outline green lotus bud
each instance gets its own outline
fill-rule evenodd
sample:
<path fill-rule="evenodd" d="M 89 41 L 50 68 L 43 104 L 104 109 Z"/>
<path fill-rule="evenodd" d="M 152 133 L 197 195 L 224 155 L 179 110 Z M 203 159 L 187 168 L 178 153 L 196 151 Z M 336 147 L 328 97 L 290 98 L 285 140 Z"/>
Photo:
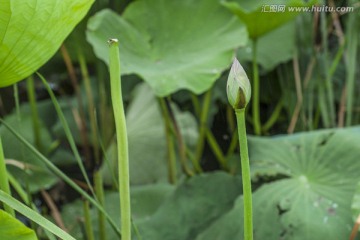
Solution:
<path fill-rule="evenodd" d="M 232 65 L 228 78 L 227 85 L 227 94 L 228 100 L 231 106 L 235 109 L 244 109 L 249 102 L 251 97 L 251 86 L 248 78 L 243 68 L 237 59 L 235 58 Z"/>

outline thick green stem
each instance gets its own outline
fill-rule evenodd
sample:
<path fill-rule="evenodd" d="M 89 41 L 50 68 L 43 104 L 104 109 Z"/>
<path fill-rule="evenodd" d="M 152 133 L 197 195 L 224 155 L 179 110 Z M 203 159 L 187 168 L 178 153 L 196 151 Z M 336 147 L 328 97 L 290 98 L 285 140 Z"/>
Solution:
<path fill-rule="evenodd" d="M 162 113 L 165 124 L 165 134 L 167 145 L 167 151 L 168 157 L 167 155 L 168 161 L 168 174 L 169 182 L 172 184 L 176 184 L 176 177 L 177 173 L 176 166 L 176 157 L 174 141 L 172 134 L 171 127 L 171 121 L 166 105 L 164 98 L 159 98 L 159 102 L 162 110 Z"/>
<path fill-rule="evenodd" d="M 348 30 L 347 34 L 348 44 L 347 50 L 346 61 L 346 115 L 346 126 L 350 126 L 353 122 L 354 105 L 354 101 L 357 97 L 354 95 L 356 87 L 356 74 L 358 65 L 357 60 L 358 47 L 359 35 L 359 30 L 356 26 L 356 22 L 358 22 L 360 17 L 357 17 L 357 14 L 350 14 L 348 20 Z"/>
<path fill-rule="evenodd" d="M 254 131 L 256 135 L 260 135 L 261 133 L 260 109 L 260 93 L 259 95 L 260 88 L 260 84 L 258 68 L 257 61 L 257 40 L 253 40 L 253 91 L 252 104 Z"/>
<path fill-rule="evenodd" d="M 80 87 L 78 81 L 72 61 L 65 45 L 66 44 L 62 44 L 60 50 L 70 78 L 72 84 L 75 91 L 76 99 L 78 104 L 78 108 L 76 110 L 78 111 L 80 118 L 79 126 L 80 136 L 82 143 L 82 147 L 84 150 L 85 159 L 85 163 L 88 167 L 90 164 L 90 150 L 88 141 L 86 121 L 83 102 L 82 100 Z"/>
<path fill-rule="evenodd" d="M 99 110 L 98 108 L 100 126 L 98 130 L 101 136 L 101 142 L 105 145 L 103 146 L 108 146 L 109 143 L 113 137 L 114 130 L 115 126 L 114 125 L 113 114 L 111 110 L 111 106 L 109 106 L 108 101 L 108 97 L 106 85 L 106 80 L 108 79 L 107 74 L 107 69 L 100 60 L 97 63 L 96 67 L 98 83 L 99 105 Z"/>
<path fill-rule="evenodd" d="M 197 96 L 193 93 L 191 93 L 191 98 L 194 109 L 195 114 L 198 118 L 199 117 L 201 113 L 200 106 Z"/>
<path fill-rule="evenodd" d="M 283 107 L 283 98 L 281 98 L 277 104 L 275 108 L 272 113 L 272 114 L 268 120 L 263 126 L 262 128 L 263 132 L 267 132 L 277 121 L 280 115 L 281 111 Z"/>
<path fill-rule="evenodd" d="M 131 240 L 131 217 L 130 194 L 129 171 L 128 148 L 126 122 L 122 97 L 121 82 L 119 49 L 117 39 L 109 39 L 109 49 L 110 59 L 109 59 L 111 94 L 112 104 L 114 113 L 116 133 L 117 139 L 118 161 L 119 186 L 121 217 L 122 240 Z"/>
<path fill-rule="evenodd" d="M 94 174 L 95 193 L 99 203 L 103 208 L 105 208 L 105 204 L 103 187 L 102 176 L 101 172 L 98 169 Z M 101 240 L 106 240 L 106 230 L 105 225 L 106 227 L 106 219 L 104 215 L 101 211 L 98 210 L 99 238 Z"/>
<path fill-rule="evenodd" d="M 325 91 L 327 103 L 327 107 L 326 111 L 328 111 L 329 115 L 330 126 L 333 127 L 335 126 L 335 111 L 334 102 L 335 104 L 334 97 L 334 93 L 332 80 L 330 74 L 329 74 L 331 70 L 328 61 L 329 63 L 329 53 L 328 49 L 329 47 L 328 40 L 328 36 L 327 15 L 325 12 L 321 12 L 320 15 L 321 20 L 320 22 L 322 37 L 322 44 L 323 54 L 321 55 L 322 65 L 322 70 L 324 74 L 325 78 L 325 85 L 326 91 Z"/>
<path fill-rule="evenodd" d="M 228 170 L 227 162 L 223 152 L 222 151 L 215 137 L 211 131 L 210 129 L 206 128 L 206 137 L 207 141 L 211 148 L 219 163 L 223 170 Z"/>
<path fill-rule="evenodd" d="M 40 129 L 40 124 L 38 112 L 37 108 L 36 97 L 34 82 L 34 80 L 32 76 L 30 76 L 27 80 L 27 87 L 28 97 L 31 109 L 31 114 L 33 125 L 34 138 L 35 146 L 40 150 L 38 151 L 42 152 L 41 138 Z"/>
<path fill-rule="evenodd" d="M 240 148 L 241 165 L 242 171 L 243 194 L 244 204 L 244 240 L 253 240 L 253 233 L 252 210 L 252 197 L 251 182 L 250 167 L 248 154 L 247 139 L 245 121 L 245 108 L 242 109 L 236 109 L 235 112 L 237 121 L 239 138 Z"/>
<path fill-rule="evenodd" d="M 170 119 L 172 122 L 171 128 L 176 140 L 178 146 L 178 150 L 181 164 L 184 171 L 188 176 L 193 176 L 194 174 L 191 168 L 188 167 L 187 161 L 186 150 L 187 148 L 182 135 L 181 132 L 180 128 L 177 122 L 175 115 L 169 102 L 166 103 L 168 104 L 166 104 Z M 194 165 L 194 169 L 199 172 L 201 172 L 202 171 L 198 161 Z"/>
<path fill-rule="evenodd" d="M 84 200 L 83 203 L 84 218 L 85 224 L 85 228 L 86 236 L 88 240 L 94 240 L 94 236 L 92 228 L 90 212 L 89 203 L 87 200 Z"/>
<path fill-rule="evenodd" d="M 20 124 L 21 120 L 20 107 L 20 102 L 19 97 L 18 84 L 14 84 L 13 86 L 14 96 L 15 103 L 16 115 L 18 123 Z"/>
<path fill-rule="evenodd" d="M 78 56 L 81 71 L 83 78 L 83 82 L 84 82 L 87 99 L 88 105 L 88 111 L 90 122 L 91 136 L 91 140 L 93 148 L 93 152 L 95 160 L 96 165 L 100 164 L 99 146 L 98 141 L 99 138 L 97 130 L 95 111 L 95 106 L 93 94 L 91 87 L 90 79 L 85 59 L 80 50 Z"/>
<path fill-rule="evenodd" d="M 100 163 L 99 141 L 100 141 L 96 122 L 95 107 L 94 99 L 87 67 L 85 59 L 81 51 L 79 51 L 78 56 L 80 66 L 84 84 L 85 86 L 86 94 L 88 102 L 88 111 L 90 122 L 92 144 L 94 152 L 95 163 L 97 167 Z M 100 205 L 105 208 L 104 205 L 104 194 L 103 190 L 102 177 L 101 172 L 97 170 L 94 174 L 95 193 Z M 105 222 L 106 220 L 104 214 L 100 211 L 98 211 L 99 236 L 99 240 L 106 240 L 106 235 Z"/>
<path fill-rule="evenodd" d="M 8 178 L 7 173 L 5 160 L 3 152 L 1 137 L 0 135 L 0 190 L 2 190 L 6 193 L 10 195 L 11 195 Z M 11 207 L 4 203 L 4 210 L 8 213 L 14 217 L 15 217 L 15 213 L 13 209 Z"/>
<path fill-rule="evenodd" d="M 99 140 L 99 145 L 100 143 L 101 150 L 103 154 L 103 158 L 104 158 L 103 162 L 110 173 L 113 186 L 118 192 L 119 189 L 119 185 L 116 178 L 116 169 L 113 169 L 113 164 L 111 164 L 110 160 L 106 151 L 102 140 L 100 138 Z M 99 133 L 99 130 L 98 131 Z"/>
<path fill-rule="evenodd" d="M 196 149 L 195 158 L 199 165 L 201 165 L 201 156 L 202 158 L 205 143 L 206 135 L 206 128 L 208 116 L 211 100 L 211 89 L 205 93 L 205 94 L 202 106 L 202 110 L 200 114 L 200 125 L 199 136 Z M 193 98 L 193 100 L 195 108 L 198 108 L 196 103 L 196 98 Z"/>

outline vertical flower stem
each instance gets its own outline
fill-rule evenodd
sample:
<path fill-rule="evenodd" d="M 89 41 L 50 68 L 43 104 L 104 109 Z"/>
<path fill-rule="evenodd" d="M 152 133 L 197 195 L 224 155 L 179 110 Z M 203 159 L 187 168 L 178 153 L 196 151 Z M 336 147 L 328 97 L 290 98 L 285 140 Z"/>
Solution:
<path fill-rule="evenodd" d="M 243 193 L 244 203 L 244 240 L 253 240 L 253 232 L 252 209 L 252 195 L 251 184 L 250 167 L 248 154 L 247 139 L 245 121 L 245 108 L 240 109 L 236 109 L 235 111 L 237 122 L 240 147 L 241 166 L 242 172 Z"/>
<path fill-rule="evenodd" d="M 0 190 L 2 190 L 9 195 L 11 195 L 9 184 L 6 167 L 5 160 L 3 152 L 2 144 L 1 139 L 1 135 L 0 137 Z M 15 213 L 13 209 L 11 207 L 4 203 L 3 206 L 5 211 L 11 215 L 11 216 L 15 217 Z"/>
<path fill-rule="evenodd" d="M 281 113 L 281 111 L 283 108 L 283 98 L 281 98 L 275 107 L 275 108 L 272 113 L 270 117 L 267 121 L 262 127 L 262 131 L 265 132 L 267 132 L 277 121 Z"/>
<path fill-rule="evenodd" d="M 94 177 L 95 191 L 96 196 L 100 205 L 104 208 L 105 208 L 104 190 L 103 189 L 102 175 L 100 171 L 98 170 L 97 169 L 94 173 Z M 98 217 L 99 235 L 99 239 L 102 240 L 106 240 L 107 238 L 106 233 L 106 229 L 105 227 L 106 223 L 106 219 L 104 215 L 101 211 L 98 210 Z"/>
<path fill-rule="evenodd" d="M 333 84 L 331 77 L 329 73 L 330 73 L 329 69 L 330 69 L 329 59 L 330 59 L 329 53 L 328 32 L 327 21 L 327 15 L 325 12 L 321 12 L 320 17 L 321 21 L 320 21 L 322 45 L 322 53 L 320 58 L 321 62 L 320 61 L 321 70 L 323 74 L 324 78 L 326 99 L 327 103 L 326 110 L 328 113 L 330 124 L 331 127 L 335 127 L 335 106 Z"/>
<path fill-rule="evenodd" d="M 33 125 L 34 138 L 35 146 L 40 150 L 38 151 L 42 152 L 41 138 L 40 129 L 40 124 L 38 112 L 37 108 L 36 95 L 34 83 L 34 80 L 32 76 L 30 76 L 27 80 L 27 89 L 28 97 L 31 109 L 31 114 Z"/>
<path fill-rule="evenodd" d="M 260 109 L 260 97 L 259 93 L 260 89 L 260 84 L 258 68 L 257 61 L 257 39 L 253 40 L 253 91 L 253 96 L 252 109 L 253 113 L 254 131 L 256 135 L 260 135 L 261 133 Z"/>
<path fill-rule="evenodd" d="M 118 44 L 118 39 L 109 39 L 109 53 L 110 57 L 109 61 L 111 96 L 114 114 L 117 141 L 118 159 L 119 186 L 121 217 L 122 240 L 131 240 L 131 217 L 130 194 L 129 172 L 128 149 L 126 122 L 122 98 L 120 64 L 120 60 Z"/>
<path fill-rule="evenodd" d="M 181 130 L 177 121 L 173 110 L 169 101 L 165 101 L 167 110 L 172 124 L 171 125 L 171 129 L 174 136 L 176 140 L 178 146 L 178 150 L 180 161 L 181 164 L 184 172 L 187 176 L 192 176 L 195 174 L 194 173 L 190 167 L 188 166 L 187 161 L 186 151 L 187 147 L 184 141 L 183 137 L 181 133 Z M 193 165 L 195 170 L 200 172 L 202 171 L 200 166 L 198 162 L 193 162 Z"/>
<path fill-rule="evenodd" d="M 159 101 L 162 112 L 163 117 L 165 124 L 165 134 L 167 146 L 168 170 L 168 178 L 170 183 L 172 184 L 176 184 L 176 179 L 177 172 L 176 165 L 176 159 L 175 146 L 173 137 L 171 129 L 171 121 L 166 105 L 164 98 L 159 98 Z"/>
<path fill-rule="evenodd" d="M 86 131 L 87 128 L 85 119 L 84 105 L 81 97 L 81 93 L 80 88 L 73 64 L 69 53 L 65 45 L 66 44 L 62 44 L 60 48 L 61 53 L 68 72 L 71 83 L 72 84 L 75 91 L 76 98 L 78 105 L 78 109 L 75 110 L 77 110 L 80 117 L 80 126 L 79 124 L 80 137 L 83 144 L 84 153 L 85 157 L 85 165 L 89 166 L 90 164 L 89 160 L 91 159 L 90 156 L 90 149 L 88 141 L 87 130 Z"/>
<path fill-rule="evenodd" d="M 354 111 L 354 100 L 357 98 L 355 90 L 356 88 L 356 74 L 358 66 L 357 60 L 358 46 L 359 38 L 358 40 L 359 33 L 359 29 L 355 25 L 359 18 L 356 14 L 350 14 L 348 19 L 347 26 L 350 27 L 347 31 L 347 42 L 348 46 L 346 52 L 346 56 L 345 60 L 346 66 L 346 83 L 345 81 L 346 87 L 346 119 L 345 126 L 350 126 L 353 124 L 354 116 L 353 117 Z"/>
<path fill-rule="evenodd" d="M 100 154 L 98 139 L 99 139 L 99 135 L 97 129 L 96 123 L 95 108 L 95 104 L 89 75 L 86 63 L 85 58 L 82 52 L 79 49 L 78 54 L 78 58 L 85 88 L 86 95 L 88 104 L 88 111 L 90 123 L 91 137 L 91 143 L 93 147 L 93 152 L 95 160 L 95 164 L 98 165 L 100 164 L 100 158 L 99 154 Z"/>
<path fill-rule="evenodd" d="M 108 94 L 106 80 L 107 82 L 107 72 L 108 70 L 104 64 L 98 60 L 96 65 L 96 69 L 98 82 L 99 106 L 98 112 L 99 114 L 99 127 L 98 131 L 101 138 L 99 142 L 101 146 L 101 141 L 106 147 L 113 137 L 114 130 L 115 126 L 113 116 L 113 112 L 111 111 L 111 107 L 108 103 Z"/>
<path fill-rule="evenodd" d="M 99 167 L 100 163 L 99 135 L 98 130 L 96 122 L 95 107 L 94 99 L 89 75 L 85 59 L 83 53 L 78 49 L 78 58 L 85 88 L 87 98 L 88 106 L 88 112 L 90 120 L 91 137 L 91 141 L 93 148 L 93 152 L 95 160 L 95 165 Z M 103 190 L 102 177 L 100 172 L 97 168 L 94 173 L 94 177 L 95 193 L 98 200 L 100 204 L 104 207 L 104 194 Z M 98 211 L 99 237 L 100 240 L 106 240 L 106 236 L 105 223 L 106 220 L 104 214 L 100 211 Z"/>
<path fill-rule="evenodd" d="M 195 157 L 196 161 L 200 166 L 201 164 L 201 160 L 203 153 L 204 148 L 206 139 L 206 131 L 208 115 L 210 107 L 211 99 L 212 95 L 212 91 L 210 88 L 205 94 L 204 96 L 203 103 L 201 107 L 202 110 L 200 111 L 199 122 L 200 126 L 199 127 L 199 136 L 196 148 Z M 199 107 L 196 106 L 200 104 L 196 103 L 196 98 L 193 98 L 195 109 Z"/>
<path fill-rule="evenodd" d="M 83 203 L 84 218 L 85 224 L 85 230 L 86 236 L 88 240 L 94 240 L 94 236 L 91 223 L 91 218 L 90 213 L 89 202 L 86 200 L 84 200 Z"/>
<path fill-rule="evenodd" d="M 206 137 L 207 141 L 211 148 L 219 163 L 223 170 L 228 170 L 227 161 L 221 148 L 216 140 L 216 139 L 211 130 L 206 127 Z"/>

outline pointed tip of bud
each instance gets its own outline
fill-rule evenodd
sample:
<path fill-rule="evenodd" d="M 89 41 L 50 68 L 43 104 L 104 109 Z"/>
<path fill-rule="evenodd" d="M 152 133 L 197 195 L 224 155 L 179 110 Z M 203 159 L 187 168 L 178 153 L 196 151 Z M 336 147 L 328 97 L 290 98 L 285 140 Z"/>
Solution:
<path fill-rule="evenodd" d="M 244 109 L 249 102 L 251 97 L 251 87 L 250 82 L 243 68 L 237 59 L 235 58 L 231 67 L 227 82 L 227 94 L 228 100 L 231 106 L 235 109 Z"/>

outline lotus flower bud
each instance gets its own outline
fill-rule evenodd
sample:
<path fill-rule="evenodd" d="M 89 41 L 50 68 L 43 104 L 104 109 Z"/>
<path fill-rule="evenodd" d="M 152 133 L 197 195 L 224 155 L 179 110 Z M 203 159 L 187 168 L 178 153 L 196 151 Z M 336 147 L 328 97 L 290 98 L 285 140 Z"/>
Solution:
<path fill-rule="evenodd" d="M 235 110 L 238 109 L 244 109 L 249 102 L 251 97 L 251 86 L 248 78 L 243 68 L 240 64 L 238 60 L 235 58 L 231 67 L 227 82 L 227 94 L 228 100 L 230 104 Z"/>

